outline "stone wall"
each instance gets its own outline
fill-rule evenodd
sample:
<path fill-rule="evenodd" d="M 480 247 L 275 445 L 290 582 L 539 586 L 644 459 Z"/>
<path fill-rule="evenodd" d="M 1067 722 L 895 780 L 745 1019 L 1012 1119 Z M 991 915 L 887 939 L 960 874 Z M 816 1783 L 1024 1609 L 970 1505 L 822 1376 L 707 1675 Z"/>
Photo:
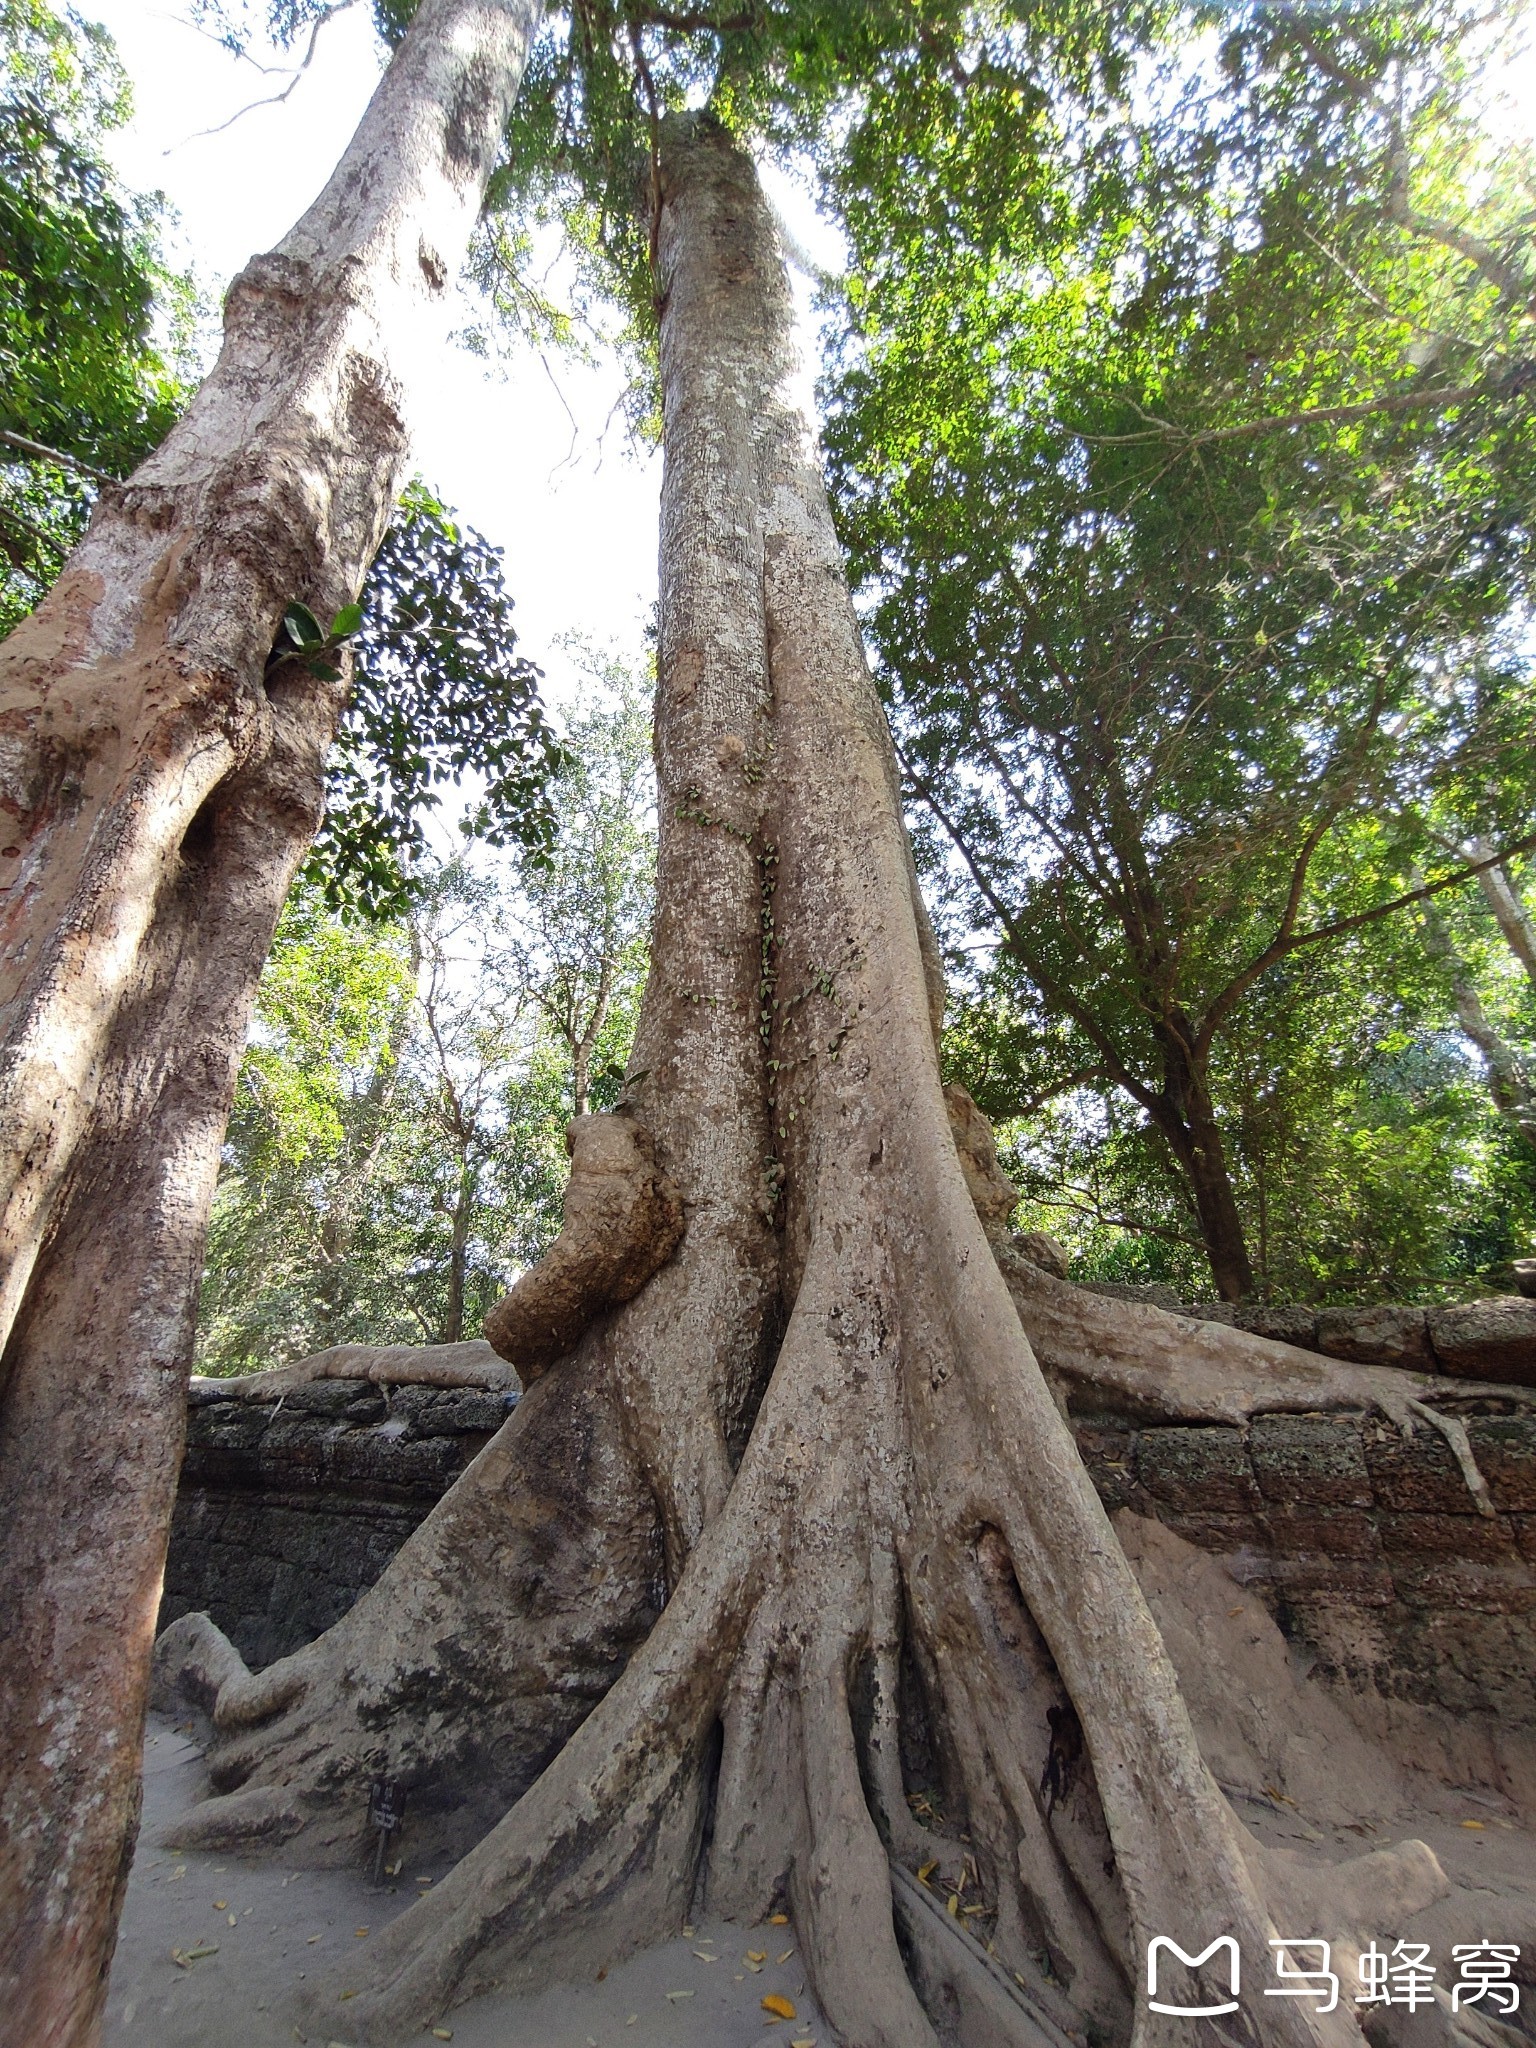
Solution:
<path fill-rule="evenodd" d="M 1392 1425 L 1367 1416 L 1259 1416 L 1247 1427 L 1138 1427 L 1112 1417 L 1075 1423 L 1081 1449 L 1106 1505 L 1154 1517 L 1187 1540 L 1220 1556 L 1236 1578 L 1262 1596 L 1289 1638 L 1316 1659 L 1321 1671 L 1353 1692 L 1494 1718 L 1506 1727 L 1536 1728 L 1536 1416 L 1469 1417 L 1468 1434 L 1498 1513 L 1480 1516 L 1445 1439 L 1425 1428 L 1406 1440 Z"/>
<path fill-rule="evenodd" d="M 1427 1429 L 1408 1439 L 1375 1418 L 1266 1416 L 1246 1427 L 1140 1427 L 1109 1417 L 1076 1422 L 1080 1445 L 1107 1507 L 1150 1515 L 1223 1560 L 1238 1580 L 1262 1595 L 1293 1644 L 1350 1690 L 1536 1728 L 1536 1416 L 1471 1417 L 1468 1431 L 1499 1513 L 1480 1517 L 1446 1443 Z M 278 1404 L 222 1398 L 216 1385 L 197 1388 L 169 1558 L 162 1623 L 197 1608 L 209 1612 L 254 1666 L 269 1662 L 325 1630 L 381 1573 L 392 1556 L 502 1421 L 515 1396 L 408 1386 L 384 1392 L 358 1382 L 324 1381 L 292 1391 Z"/>
<path fill-rule="evenodd" d="M 409 1385 L 382 1390 L 362 1381 L 324 1380 L 292 1390 L 279 1402 L 259 1403 L 222 1396 L 216 1381 L 193 1388 L 187 1447 L 173 1523 L 160 1621 L 162 1627 L 188 1611 L 207 1611 L 254 1666 L 265 1665 L 325 1631 L 381 1574 L 392 1557 L 504 1420 L 516 1395 Z"/>

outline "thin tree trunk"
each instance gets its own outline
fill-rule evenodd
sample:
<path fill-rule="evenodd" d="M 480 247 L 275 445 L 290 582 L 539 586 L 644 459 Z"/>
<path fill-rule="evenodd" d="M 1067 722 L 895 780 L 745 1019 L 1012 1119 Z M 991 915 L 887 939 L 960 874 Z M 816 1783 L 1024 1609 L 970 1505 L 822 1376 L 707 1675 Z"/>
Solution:
<path fill-rule="evenodd" d="M 442 1332 L 439 1341 L 445 1344 L 458 1344 L 463 1337 L 467 1251 L 473 1205 L 474 1179 L 467 1157 L 462 1163 L 453 1211 L 446 1306 Z"/>
<path fill-rule="evenodd" d="M 320 815 L 324 758 L 345 691 L 294 666 L 266 667 L 284 604 L 299 597 L 324 619 L 354 596 L 383 529 L 408 450 L 393 340 L 444 293 L 478 211 L 537 16 L 532 0 L 427 0 L 324 193 L 276 251 L 252 262 L 230 288 L 223 353 L 181 423 L 127 484 L 105 490 L 91 527 L 46 602 L 0 649 L 5 903 L 0 916 L 0 1330 L 6 1334 L 0 1402 L 0 1726 L 0 2007 L 15 2038 L 46 2048 L 83 2048 L 95 2039 L 138 1802 L 138 1750 L 154 1618 L 179 1450 L 206 1220 L 252 994 L 290 878 Z"/>
<path fill-rule="evenodd" d="M 1467 963 L 1458 951 L 1448 925 L 1432 904 L 1425 904 L 1422 909 L 1427 951 L 1445 964 L 1450 976 L 1458 1021 L 1483 1058 L 1490 1096 L 1496 1108 L 1528 1142 L 1536 1143 L 1536 1090 L 1523 1062 L 1487 1014 Z"/>
<path fill-rule="evenodd" d="M 1509 947 L 1521 964 L 1532 986 L 1536 988 L 1536 927 L 1504 863 L 1500 862 L 1480 870 L 1477 877 L 1479 885 Z M 1473 860 L 1486 860 L 1495 849 L 1479 838 L 1469 843 L 1467 853 Z"/>

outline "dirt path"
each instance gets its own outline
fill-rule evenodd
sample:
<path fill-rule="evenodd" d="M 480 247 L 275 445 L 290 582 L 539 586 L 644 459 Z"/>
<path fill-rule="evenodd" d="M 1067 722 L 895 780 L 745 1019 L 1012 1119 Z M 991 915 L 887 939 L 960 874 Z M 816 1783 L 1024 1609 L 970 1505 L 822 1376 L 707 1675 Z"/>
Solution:
<path fill-rule="evenodd" d="M 205 1790 L 200 1752 L 168 1719 L 152 1717 L 145 1751 L 144 1812 L 139 1851 L 130 1878 L 107 2010 L 106 2048 L 291 2048 L 296 2039 L 324 2044 L 324 2035 L 295 2028 L 293 2002 L 308 1982 L 339 1970 L 442 1869 L 412 1863 L 406 1836 L 404 1868 L 389 1890 L 375 1891 L 362 1875 L 346 1872 L 292 1872 L 280 1864 L 158 1849 L 158 1831 Z M 745 2043 L 811 2043 L 831 2048 L 831 2038 L 806 1989 L 793 1927 L 764 1926 L 745 1931 L 724 1922 L 703 1920 L 692 1934 L 636 1956 L 598 1981 L 523 1998 L 490 1995 L 456 2008 L 439 2023 L 458 2048 L 745 2048 Z M 776 2021 L 761 2006 L 766 1994 L 787 1996 L 797 2010 L 794 2022 Z M 346 2033 L 344 2004 L 337 2012 L 337 2036 Z"/>

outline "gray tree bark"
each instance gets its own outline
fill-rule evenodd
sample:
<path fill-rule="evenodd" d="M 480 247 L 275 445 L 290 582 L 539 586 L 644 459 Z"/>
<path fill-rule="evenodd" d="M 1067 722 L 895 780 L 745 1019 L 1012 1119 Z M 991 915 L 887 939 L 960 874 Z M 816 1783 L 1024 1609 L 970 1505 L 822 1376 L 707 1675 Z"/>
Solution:
<path fill-rule="evenodd" d="M 220 360 L 171 436 L 126 484 L 106 489 L 90 528 L 44 605 L 0 647 L 0 948 L 0 1640 L 0 1724 L 0 2004 L 11 2039 L 74 2048 L 96 2039 L 117 1908 L 136 1826 L 139 1734 L 181 1431 L 206 1218 L 252 994 L 290 878 L 319 818 L 325 757 L 345 688 L 267 661 L 285 604 L 299 598 L 324 619 L 354 597 L 383 529 L 408 454 L 404 398 L 393 364 L 399 338 L 442 298 L 476 217 L 537 18 L 536 0 L 426 0 L 328 186 L 280 247 L 251 263 L 230 288 Z"/>

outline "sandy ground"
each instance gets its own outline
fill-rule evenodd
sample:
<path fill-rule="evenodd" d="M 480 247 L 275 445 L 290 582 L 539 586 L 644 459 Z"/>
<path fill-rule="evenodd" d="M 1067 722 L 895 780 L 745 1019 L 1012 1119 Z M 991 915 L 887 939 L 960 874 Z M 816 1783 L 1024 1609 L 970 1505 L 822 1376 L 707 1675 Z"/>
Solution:
<path fill-rule="evenodd" d="M 366 1943 L 442 1870 L 412 1863 L 406 1833 L 403 1870 L 388 1890 L 375 1891 L 362 1873 L 291 1871 L 279 1863 L 165 1851 L 153 1846 L 161 1828 L 201 1796 L 206 1783 L 199 1751 L 170 1721 L 155 1717 L 147 1735 L 141 1844 L 130 1878 L 107 2008 L 106 2048 L 290 2048 L 295 2039 L 325 2044 L 325 2034 L 296 2027 L 292 2002 L 310 1980 L 342 1971 L 349 1953 L 363 1960 Z M 806 1987 L 792 1926 L 745 1929 L 702 1919 L 691 1932 L 615 1967 L 602 1981 L 553 1989 L 534 1997 L 485 1996 L 442 2016 L 439 2035 L 462 2048 L 744 2048 L 745 2043 L 833 2045 Z M 794 2003 L 795 2021 L 774 2020 L 761 2006 L 766 1994 L 780 1994 Z M 336 2038 L 345 2033 L 345 2005 L 337 2006 Z M 748 1952 L 766 1957 L 754 1970 Z M 411 2043 L 432 2039 L 425 2029 Z"/>

